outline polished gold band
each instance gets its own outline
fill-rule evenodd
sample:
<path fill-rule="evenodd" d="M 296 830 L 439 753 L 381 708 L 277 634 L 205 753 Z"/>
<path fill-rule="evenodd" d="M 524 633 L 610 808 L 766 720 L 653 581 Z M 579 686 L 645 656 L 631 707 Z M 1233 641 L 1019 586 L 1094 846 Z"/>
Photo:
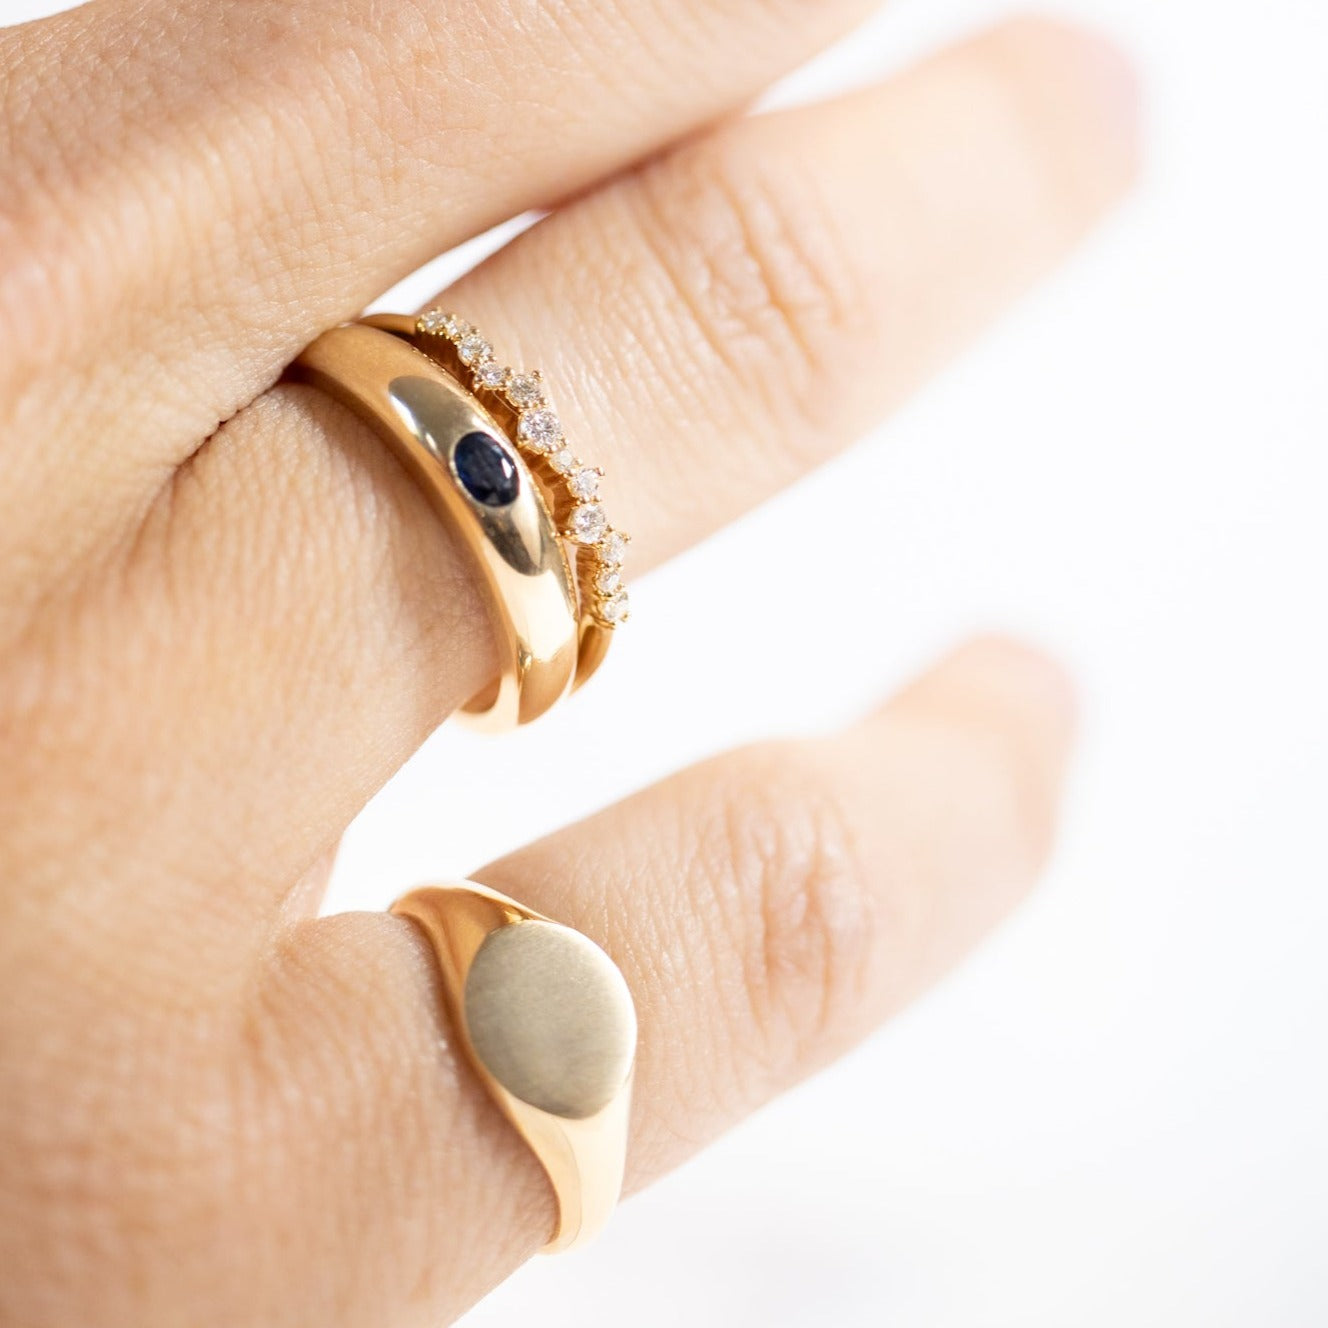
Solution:
<path fill-rule="evenodd" d="M 589 1241 L 608 1220 L 621 1191 L 636 1040 L 635 1008 L 623 977 L 611 959 L 588 938 L 476 883 L 462 883 L 418 889 L 395 902 L 391 912 L 412 920 L 422 930 L 438 960 L 446 1011 L 478 1078 L 547 1171 L 560 1213 L 545 1251 L 565 1250 Z"/>
<path fill-rule="evenodd" d="M 573 685 L 578 665 L 578 599 L 572 571 L 546 500 L 521 456 L 483 405 L 439 364 L 398 337 L 362 324 L 333 327 L 308 346 L 291 366 L 291 377 L 318 386 L 355 412 L 379 433 L 474 557 L 485 578 L 499 626 L 500 674 L 496 682 L 466 705 L 464 714 L 480 727 L 499 730 L 530 722 L 553 706 Z"/>

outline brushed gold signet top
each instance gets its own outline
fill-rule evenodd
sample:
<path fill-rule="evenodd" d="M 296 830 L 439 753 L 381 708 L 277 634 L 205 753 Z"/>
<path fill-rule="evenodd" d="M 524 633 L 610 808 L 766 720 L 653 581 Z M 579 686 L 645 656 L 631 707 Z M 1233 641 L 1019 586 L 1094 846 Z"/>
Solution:
<path fill-rule="evenodd" d="M 550 511 L 519 452 L 484 406 L 441 366 L 397 336 L 359 323 L 334 327 L 311 343 L 291 366 L 290 377 L 319 387 L 367 421 L 390 447 L 476 561 L 487 585 L 499 628 L 500 676 L 495 683 L 467 704 L 462 714 L 479 727 L 500 730 L 529 722 L 544 713 L 571 689 L 577 670 L 579 630 L 576 587 Z M 514 475 L 515 498 L 494 507 L 478 500 L 458 479 L 456 448 L 462 439 L 483 434 L 504 456 Z"/>
<path fill-rule="evenodd" d="M 448 1016 L 481 1083 L 537 1157 L 549 1177 L 558 1202 L 558 1221 L 545 1251 L 566 1250 L 590 1240 L 606 1222 L 621 1192 L 636 1041 L 635 1009 L 625 981 L 613 961 L 587 937 L 477 883 L 465 882 L 416 890 L 397 901 L 391 910 L 419 925 L 437 957 Z"/>

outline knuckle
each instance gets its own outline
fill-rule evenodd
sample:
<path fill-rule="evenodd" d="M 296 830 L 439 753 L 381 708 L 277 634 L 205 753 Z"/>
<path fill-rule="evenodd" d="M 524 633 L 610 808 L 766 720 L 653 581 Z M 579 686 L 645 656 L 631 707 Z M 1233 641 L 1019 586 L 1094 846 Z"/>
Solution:
<path fill-rule="evenodd" d="M 63 227 L 50 216 L 25 214 L 6 206 L 0 198 L 0 396 L 8 427 L 24 398 L 24 387 L 39 365 L 54 358 L 59 342 L 56 319 L 50 316 L 50 310 L 67 310 L 78 305 L 77 282 L 71 280 L 74 250 Z"/>
<path fill-rule="evenodd" d="M 754 1032 L 761 1058 L 773 1080 L 790 1077 L 829 1055 L 854 1008 L 861 1004 L 870 969 L 878 925 L 876 903 L 854 837 L 829 780 L 819 775 L 801 745 L 795 751 L 773 743 L 753 750 L 744 774 L 729 790 L 723 802 L 722 839 L 730 900 L 721 901 L 722 915 L 735 919 L 742 932 L 735 940 L 741 973 L 739 1023 L 747 1037 Z"/>
<path fill-rule="evenodd" d="M 723 378 L 741 388 L 744 401 L 756 402 L 792 443 L 817 424 L 817 402 L 842 361 L 843 346 L 852 345 L 870 328 L 871 312 L 865 284 L 826 201 L 814 187 L 802 187 L 787 165 L 769 161 L 742 124 L 703 144 L 685 148 L 643 173 L 637 196 L 642 213 L 640 229 L 685 321 L 680 342 L 707 379 Z"/>

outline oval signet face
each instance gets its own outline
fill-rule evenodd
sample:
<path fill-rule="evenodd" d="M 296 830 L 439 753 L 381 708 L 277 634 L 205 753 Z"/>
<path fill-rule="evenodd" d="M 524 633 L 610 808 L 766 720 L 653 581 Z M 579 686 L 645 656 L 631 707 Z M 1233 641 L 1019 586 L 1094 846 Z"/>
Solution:
<path fill-rule="evenodd" d="M 491 435 L 477 430 L 463 436 L 454 447 L 452 462 L 458 479 L 467 492 L 478 502 L 489 507 L 508 506 L 515 500 L 519 491 L 519 476 L 515 462 L 506 449 Z"/>
<path fill-rule="evenodd" d="M 466 981 L 464 999 L 466 1025 L 476 1056 L 498 1083 L 523 1102 L 563 1118 L 582 1119 L 598 1112 L 622 1089 L 630 1073 L 635 1051 L 636 1021 L 630 994 L 619 970 L 600 948 L 580 933 L 559 924 L 530 920 L 503 926 L 487 935 L 477 952 Z"/>

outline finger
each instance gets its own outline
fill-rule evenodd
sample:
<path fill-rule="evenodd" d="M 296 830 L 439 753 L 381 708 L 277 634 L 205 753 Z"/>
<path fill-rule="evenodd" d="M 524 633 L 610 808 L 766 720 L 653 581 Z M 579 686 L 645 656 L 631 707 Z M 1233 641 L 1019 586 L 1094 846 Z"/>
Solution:
<path fill-rule="evenodd" d="M 1066 684 L 1044 660 L 1007 644 L 990 642 L 963 650 L 860 728 L 829 741 L 761 746 L 718 758 L 492 866 L 478 878 L 588 932 L 621 965 L 637 1004 L 640 1033 L 628 1189 L 648 1183 L 777 1093 L 844 1050 L 939 976 L 1023 894 L 1046 850 L 1069 729 Z M 537 1247 L 553 1225 L 552 1197 L 537 1167 L 465 1069 L 452 1058 L 429 962 L 410 929 L 390 918 L 350 915 L 309 924 L 291 937 L 262 1001 L 268 1022 L 269 1093 L 293 1108 L 272 1151 L 287 1163 L 265 1183 L 264 1199 L 310 1223 L 286 1268 L 298 1287 L 301 1261 L 319 1250 L 322 1323 L 367 1321 L 371 1287 L 380 1322 L 432 1323 L 460 1312 Z M 331 1107 L 312 1127 L 299 1105 L 314 1093 Z"/>
<path fill-rule="evenodd" d="M 1124 180 L 1118 111 L 1089 90 L 1085 71 L 1104 61 L 1099 47 L 1058 29 L 1019 25 L 942 56 L 894 85 L 840 103 L 735 126 L 570 209 L 468 282 L 463 294 L 530 363 L 550 363 L 571 436 L 607 466 L 606 499 L 615 521 L 634 533 L 629 572 L 643 570 L 838 449 L 867 419 L 902 396 L 969 331 L 1058 256 Z M 150 579 L 168 567 L 181 604 L 179 685 L 200 698 L 216 686 L 211 660 L 224 660 L 229 688 L 250 725 L 193 703 L 194 731 L 210 789 L 224 780 L 250 843 L 280 872 L 314 847 L 291 833 L 292 821 L 330 838 L 445 714 L 487 684 L 492 668 L 487 621 L 469 566 L 380 444 L 315 392 L 275 393 L 206 448 L 173 489 L 168 528 L 151 528 L 138 543 Z M 255 770 L 249 725 L 268 735 Z M 281 769 L 285 797 L 270 797 L 271 769 Z M 291 668 L 294 641 L 305 667 Z"/>
<path fill-rule="evenodd" d="M 523 236 L 439 298 L 482 328 L 515 362 L 541 365 L 573 442 L 581 441 L 607 469 L 615 516 L 633 532 L 633 554 L 650 565 L 688 546 L 840 450 L 912 392 L 1032 281 L 1060 259 L 1125 189 L 1135 165 L 1137 113 L 1132 75 L 1115 50 L 1074 29 L 1022 20 L 955 48 L 885 85 L 819 106 L 735 122 L 606 187 Z"/>
<path fill-rule="evenodd" d="M 9 541 L 31 541 L 30 563 L 47 577 L 123 533 L 186 453 L 274 380 L 303 345 L 443 249 L 527 208 L 542 207 L 744 100 L 839 32 L 867 7 L 866 0 L 695 0 L 667 6 L 588 0 L 535 4 L 441 0 L 384 6 L 372 0 L 268 0 L 224 6 L 206 0 L 103 1 L 0 35 L 7 115 L 1 127 L 0 402 L 18 402 L 0 452 L 7 473 L 0 513 Z M 67 450 L 34 447 L 33 439 L 96 436 L 71 467 Z"/>
<path fill-rule="evenodd" d="M 131 554 L 108 561 L 99 593 L 48 619 L 33 661 L 31 689 L 44 703 L 15 717 L 0 825 L 23 872 L 55 895 L 62 881 L 100 877 L 102 853 L 139 865 L 133 898 L 115 898 L 105 923 L 134 945 L 151 944 L 169 914 L 184 928 L 209 919 L 207 958 L 241 982 L 257 948 L 267 945 L 286 891 L 441 719 L 491 678 L 489 623 L 468 562 L 379 441 L 319 393 L 284 387 L 234 419 L 185 469 L 136 535 Z M 560 385 L 572 434 L 603 446 L 609 506 L 635 534 L 635 572 L 840 444 L 865 411 L 898 398 L 955 337 L 1053 260 L 1121 180 L 1118 118 L 1087 75 L 1105 58 L 1097 46 L 1059 30 L 1020 25 L 948 53 L 877 93 L 755 126 L 735 126 L 675 159 L 685 210 L 711 206 L 720 218 L 717 251 L 693 259 L 694 282 L 671 293 L 630 233 L 587 228 L 579 270 L 587 305 L 542 306 L 518 350 L 597 341 L 593 323 L 617 302 L 636 314 L 623 343 L 655 350 L 624 361 L 605 384 L 602 358 L 568 359 Z M 734 286 L 705 277 L 757 262 L 723 246 L 750 228 L 779 236 L 779 207 L 813 196 L 852 270 L 834 288 L 856 288 L 851 315 L 799 305 L 821 356 L 809 370 L 780 336 L 788 321 L 774 313 L 682 375 L 665 361 L 686 355 L 696 327 L 733 321 Z M 608 207 L 591 198 L 532 235 L 510 276 L 571 262 L 577 212 Z M 761 170 L 758 213 L 735 215 L 725 176 L 698 197 L 693 153 L 709 150 L 737 172 Z M 98 771 L 110 754 L 123 776 L 77 806 L 53 799 L 51 770 Z M 500 261 L 469 290 L 496 317 L 519 298 Z M 616 188 L 665 199 L 669 160 Z M 862 375 L 856 356 L 882 344 L 897 351 Z M 709 443 L 699 481 L 685 450 Z M 612 255 L 625 244 L 638 267 L 621 271 Z M 547 266 L 534 261 L 543 236 L 554 236 Z M 935 278 L 954 265 L 972 287 Z M 124 695 L 151 697 L 151 705 L 126 711 Z M 896 217 L 891 237 L 876 235 L 880 217 Z"/>

